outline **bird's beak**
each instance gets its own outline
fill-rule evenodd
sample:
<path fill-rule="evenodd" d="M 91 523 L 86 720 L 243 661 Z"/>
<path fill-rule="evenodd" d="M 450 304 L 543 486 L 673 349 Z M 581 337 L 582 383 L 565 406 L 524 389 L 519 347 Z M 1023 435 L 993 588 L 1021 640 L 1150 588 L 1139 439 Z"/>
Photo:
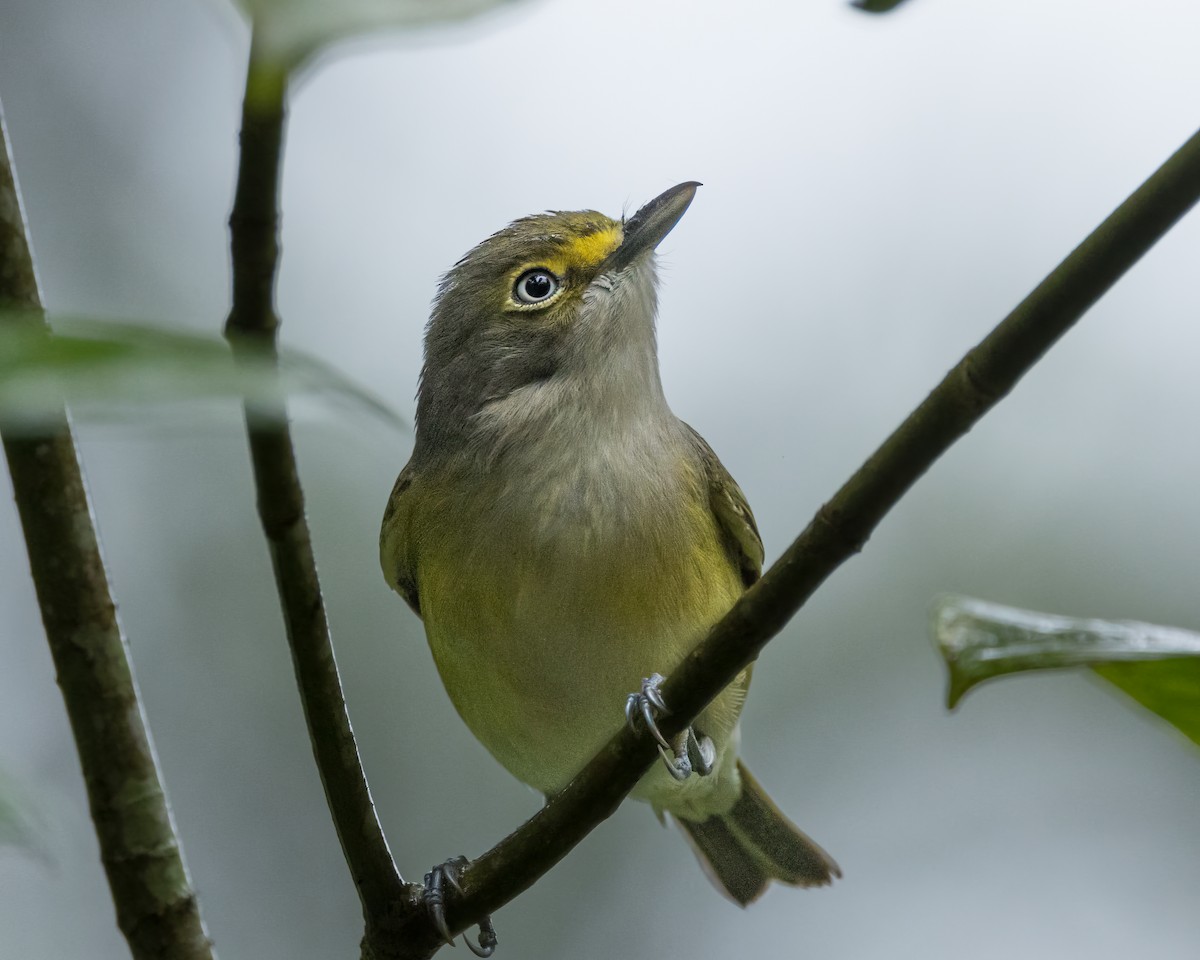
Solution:
<path fill-rule="evenodd" d="M 613 273 L 623 270 L 642 254 L 657 247 L 681 218 L 694 198 L 699 182 L 689 181 L 672 187 L 640 208 L 634 216 L 624 224 L 623 241 L 610 256 L 602 268 L 602 273 Z"/>

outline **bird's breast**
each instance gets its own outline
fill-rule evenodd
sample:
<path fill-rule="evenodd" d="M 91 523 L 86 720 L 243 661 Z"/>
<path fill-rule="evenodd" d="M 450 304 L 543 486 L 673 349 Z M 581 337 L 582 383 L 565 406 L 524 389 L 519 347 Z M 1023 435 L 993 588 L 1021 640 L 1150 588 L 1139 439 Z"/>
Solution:
<path fill-rule="evenodd" d="M 477 737 L 517 776 L 547 793 L 561 786 L 621 723 L 624 697 L 652 672 L 668 673 L 736 599 L 743 587 L 709 508 L 706 483 L 697 463 L 627 437 L 625 444 L 595 444 L 569 452 L 548 450 L 539 458 L 510 460 L 466 497 L 446 499 L 442 516 L 422 525 L 418 573 L 422 610 L 432 651 L 452 701 Z"/>

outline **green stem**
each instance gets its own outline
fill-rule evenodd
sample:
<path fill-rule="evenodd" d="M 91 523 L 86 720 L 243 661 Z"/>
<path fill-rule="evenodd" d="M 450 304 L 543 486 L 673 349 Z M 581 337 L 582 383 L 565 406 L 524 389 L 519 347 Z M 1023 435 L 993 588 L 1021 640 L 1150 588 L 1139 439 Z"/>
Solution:
<path fill-rule="evenodd" d="M 408 899 L 410 893 L 397 872 L 373 806 L 349 720 L 333 652 L 284 402 L 246 403 L 246 418 L 260 518 L 269 547 L 303 709 L 316 761 L 339 840 L 368 919 L 389 914 Z M 278 263 L 278 198 L 287 85 L 281 75 L 258 68 L 252 51 L 243 110 L 238 181 L 230 223 L 234 302 L 224 331 L 236 353 L 244 356 L 248 348 L 274 351 L 278 322 L 274 304 L 274 286 Z"/>
<path fill-rule="evenodd" d="M 159 773 L 127 649 L 117 618 L 67 415 L 63 409 L 35 434 L 1 432 L 44 626 L 79 756 L 102 859 L 116 908 L 118 924 L 136 960 L 210 960 L 214 957 L 185 867 Z M 38 286 L 0 110 L 0 319 L 45 329 Z"/>

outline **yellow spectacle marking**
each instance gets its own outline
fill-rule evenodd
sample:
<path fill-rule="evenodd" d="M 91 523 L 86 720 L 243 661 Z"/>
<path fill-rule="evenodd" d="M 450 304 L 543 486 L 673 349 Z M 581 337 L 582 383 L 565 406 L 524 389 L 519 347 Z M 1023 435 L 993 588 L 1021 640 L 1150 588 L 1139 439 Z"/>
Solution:
<path fill-rule="evenodd" d="M 559 239 L 555 249 L 547 255 L 525 262 L 510 273 L 509 282 L 514 283 L 527 271 L 540 268 L 548 270 L 561 280 L 568 277 L 575 270 L 583 271 L 585 275 L 599 267 L 622 242 L 624 237 L 622 224 L 612 221 L 608 226 L 597 226 L 585 233 L 580 233 Z M 546 300 L 531 304 L 519 303 L 511 293 L 506 310 L 536 311 L 558 300 L 557 293 Z"/>

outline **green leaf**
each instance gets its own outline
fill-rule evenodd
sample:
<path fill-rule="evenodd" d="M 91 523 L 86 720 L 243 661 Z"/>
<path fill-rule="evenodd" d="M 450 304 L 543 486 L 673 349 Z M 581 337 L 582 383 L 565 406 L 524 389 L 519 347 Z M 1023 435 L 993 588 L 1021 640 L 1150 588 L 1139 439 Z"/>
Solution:
<path fill-rule="evenodd" d="M 237 5 L 248 14 L 254 31 L 253 58 L 258 67 L 271 67 L 284 73 L 292 71 L 307 61 L 324 46 L 352 36 L 392 29 L 410 29 L 433 24 L 465 20 L 499 7 L 513 4 L 517 0 L 236 0 Z"/>
<path fill-rule="evenodd" d="M 1173 627 L 1136 622 L 1073 618 L 1019 609 L 964 597 L 939 598 L 933 613 L 933 634 L 949 669 L 948 706 L 953 708 L 969 690 L 988 679 L 1020 672 L 1087 666 L 1200 745 L 1200 633 Z"/>
<path fill-rule="evenodd" d="M 129 419 L 131 415 L 158 412 L 179 403 L 234 397 L 268 410 L 279 408 L 288 395 L 309 395 L 348 402 L 405 432 L 409 425 L 374 396 L 325 363 L 295 351 L 283 351 L 278 360 L 269 351 L 248 349 L 236 362 L 225 340 L 144 325 L 75 318 L 56 319 L 52 335 L 36 315 L 0 310 L 0 420 L 7 429 L 36 429 L 58 415 L 67 403 L 74 413 L 101 413 Z"/>
<path fill-rule="evenodd" d="M 1099 675 L 1139 703 L 1179 729 L 1194 742 L 1200 745 L 1200 658 L 1190 657 L 1155 662 L 1098 664 L 1093 667 Z"/>

